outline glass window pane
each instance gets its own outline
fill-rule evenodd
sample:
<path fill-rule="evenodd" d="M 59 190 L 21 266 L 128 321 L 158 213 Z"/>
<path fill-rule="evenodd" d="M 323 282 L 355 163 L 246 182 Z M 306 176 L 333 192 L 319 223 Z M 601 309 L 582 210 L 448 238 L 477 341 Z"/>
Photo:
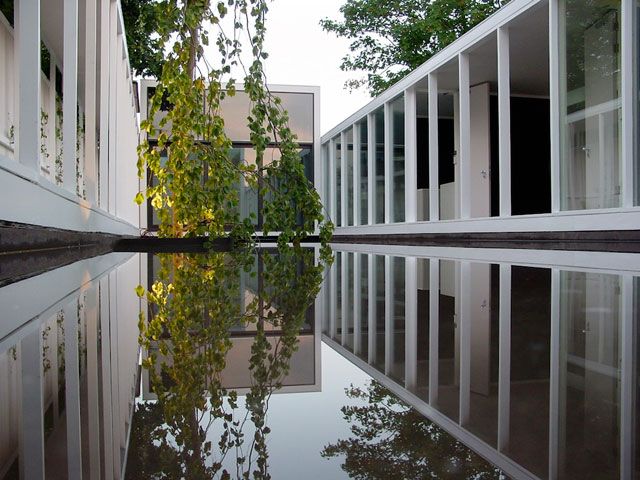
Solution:
<path fill-rule="evenodd" d="M 561 112 L 562 137 L 561 170 L 561 209 L 574 210 L 619 207 L 621 202 L 620 134 L 621 117 L 620 98 L 620 1 L 591 2 L 587 3 L 581 0 L 563 0 L 564 11 L 561 17 L 561 53 L 563 57 L 561 81 L 564 87 L 561 92 L 562 107 Z"/>
<path fill-rule="evenodd" d="M 404 130 L 404 96 L 399 97 L 391 103 L 392 115 L 393 141 L 393 186 L 393 208 L 391 222 L 402 222 L 405 218 L 405 175 Z"/>

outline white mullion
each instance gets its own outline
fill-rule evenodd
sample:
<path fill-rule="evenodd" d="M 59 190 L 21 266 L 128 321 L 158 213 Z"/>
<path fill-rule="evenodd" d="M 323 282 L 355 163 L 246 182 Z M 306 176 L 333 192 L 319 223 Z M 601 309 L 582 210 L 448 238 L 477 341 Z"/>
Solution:
<path fill-rule="evenodd" d="M 368 363 L 371 364 L 375 361 L 376 345 L 376 328 L 377 306 L 377 286 L 376 267 L 375 256 L 372 254 L 367 254 L 368 268 Z"/>
<path fill-rule="evenodd" d="M 417 121 L 416 88 L 413 86 L 405 90 L 404 95 L 404 139 L 405 167 L 404 171 L 405 195 L 405 222 L 416 222 L 417 218 Z"/>
<path fill-rule="evenodd" d="M 103 426 L 104 472 L 104 476 L 105 480 L 110 480 L 114 478 L 112 466 L 114 454 L 113 451 L 113 405 L 111 392 L 112 388 L 111 361 L 111 341 L 110 326 L 111 322 L 110 313 L 110 288 L 109 275 L 101 278 L 99 282 L 100 325 L 102 388 Z"/>
<path fill-rule="evenodd" d="M 353 143 L 352 160 L 353 172 L 352 177 L 353 175 L 353 225 L 356 226 L 360 225 L 361 196 L 360 193 L 361 178 L 360 157 L 361 153 L 360 136 L 360 125 L 356 123 L 352 127 Z"/>
<path fill-rule="evenodd" d="M 393 266 L 393 257 L 386 254 L 384 258 L 385 262 L 385 290 L 385 329 L 384 333 L 385 339 L 385 363 L 384 369 L 387 376 L 391 373 L 393 362 L 393 358 L 394 354 L 393 349 L 393 329 L 394 325 L 393 318 L 394 311 L 393 304 L 394 297 Z"/>
<path fill-rule="evenodd" d="M 64 53 L 63 76 L 63 185 L 66 190 L 75 194 L 77 185 L 76 168 L 77 115 L 78 95 L 77 89 L 78 71 L 78 0 L 64 0 Z"/>
<path fill-rule="evenodd" d="M 428 75 L 428 121 L 429 129 L 428 133 L 429 143 L 429 221 L 439 221 L 439 161 L 438 150 L 439 146 L 438 129 L 438 74 L 433 72 Z"/>
<path fill-rule="evenodd" d="M 40 0 L 16 0 L 16 25 L 18 34 L 14 36 L 14 41 L 18 43 L 13 62 L 18 64 L 19 79 L 18 86 L 19 105 L 18 112 L 18 127 L 15 133 L 17 142 L 17 151 L 15 157 L 22 164 L 33 170 L 34 174 L 39 175 L 41 94 L 40 89 L 41 52 L 40 47 L 41 40 L 40 27 Z"/>
<path fill-rule="evenodd" d="M 635 67 L 634 54 L 635 46 L 634 26 L 636 15 L 636 0 L 622 0 L 621 23 L 621 112 L 622 119 L 621 164 L 621 184 L 622 197 L 621 206 L 626 208 L 634 206 L 634 163 L 635 135 L 634 128 L 635 112 L 637 111 L 634 85 Z"/>
<path fill-rule="evenodd" d="M 109 148 L 109 98 L 110 44 L 109 40 L 110 24 L 110 0 L 100 0 L 100 87 L 99 91 L 100 113 L 99 139 L 98 162 L 99 189 L 98 196 L 98 203 L 101 209 L 108 210 L 109 199 L 108 196 L 108 168 L 109 160 L 108 156 Z"/>
<path fill-rule="evenodd" d="M 549 418 L 549 446 L 548 453 L 549 457 L 548 468 L 548 478 L 551 480 L 558 478 L 559 474 L 559 462 L 560 452 L 558 452 L 560 436 L 560 367 L 560 352 L 561 334 L 560 311 L 560 272 L 556 269 L 552 269 L 551 284 L 551 323 L 550 346 L 550 395 Z"/>
<path fill-rule="evenodd" d="M 498 106 L 499 128 L 499 208 L 500 216 L 511 216 L 511 123 L 510 100 L 510 45 L 509 28 L 505 26 L 498 28 L 497 34 L 498 74 Z"/>
<path fill-rule="evenodd" d="M 118 40 L 117 25 L 118 21 L 117 2 L 111 0 L 109 17 L 110 21 L 109 28 L 109 81 L 108 123 L 108 134 L 109 138 L 108 147 L 108 177 L 107 181 L 108 195 L 108 211 L 112 214 L 116 215 L 116 180 L 117 130 L 117 82 L 119 41 Z"/>
<path fill-rule="evenodd" d="M 78 310 L 77 306 L 78 298 L 64 305 L 64 327 L 65 335 L 64 339 L 65 377 L 65 400 L 67 465 L 69 478 L 82 479 L 82 453 L 80 395 L 80 379 L 78 343 Z"/>
<path fill-rule="evenodd" d="M 438 387 L 439 381 L 438 376 L 439 354 L 439 306 L 440 272 L 440 260 L 432 257 L 429 261 L 430 268 L 429 289 L 429 393 L 429 406 L 436 407 L 438 402 Z"/>
<path fill-rule="evenodd" d="M 551 183 L 551 209 L 552 213 L 556 213 L 560 211 L 560 179 L 561 141 L 561 129 L 560 114 L 561 110 L 560 85 L 560 71 L 561 67 L 560 56 L 560 11 L 559 0 L 549 0 L 549 67 L 550 109 Z"/>
<path fill-rule="evenodd" d="M 393 220 L 393 210 L 394 206 L 393 201 L 393 177 L 394 173 L 393 162 L 393 122 L 392 107 L 390 102 L 384 103 L 384 223 L 391 223 Z"/>
<path fill-rule="evenodd" d="M 498 400 L 498 441 L 497 445 L 498 451 L 503 452 L 507 450 L 509 445 L 510 419 L 510 376 L 511 356 L 511 266 L 506 263 L 500 266 L 499 291 L 499 345 Z"/>
<path fill-rule="evenodd" d="M 337 198 L 336 194 L 337 186 L 336 157 L 336 142 L 334 137 L 329 142 L 329 214 L 333 223 L 337 226 Z"/>
<path fill-rule="evenodd" d="M 460 174 L 459 183 L 460 219 L 466 219 L 470 218 L 471 204 L 471 156 L 470 133 L 471 124 L 470 121 L 470 90 L 469 67 L 469 53 L 461 53 L 458 55 L 459 73 L 459 121 L 460 149 L 458 157 Z"/>
<path fill-rule="evenodd" d="M 99 299 L 98 285 L 94 285 L 87 293 L 86 310 L 87 335 L 86 339 L 87 355 L 87 423 L 89 454 L 90 478 L 97 479 L 100 477 L 100 429 L 99 388 L 98 381 L 99 377 L 98 356 Z"/>
<path fill-rule="evenodd" d="M 376 206 L 375 198 L 376 192 L 376 175 L 377 177 L 375 157 L 376 156 L 375 125 L 375 114 L 370 112 L 367 116 L 367 132 L 368 176 L 367 180 L 368 204 L 368 224 L 373 226 L 376 222 L 376 214 L 375 210 Z"/>
<path fill-rule="evenodd" d="M 418 359 L 417 344 L 418 340 L 417 315 L 417 257 L 406 257 L 405 260 L 405 387 L 411 391 L 415 391 L 417 384 L 417 363 Z"/>
<path fill-rule="evenodd" d="M 349 300 L 348 289 L 348 264 L 349 252 L 344 251 L 338 253 L 342 256 L 341 267 L 341 346 L 347 346 L 348 322 L 348 304 Z"/>
<path fill-rule="evenodd" d="M 635 470 L 635 434 L 634 427 L 636 423 L 635 410 L 636 373 L 634 360 L 636 347 L 635 338 L 633 288 L 634 276 L 626 275 L 621 278 L 622 282 L 621 296 L 622 300 L 620 338 L 621 364 L 619 382 L 620 386 L 620 479 L 633 478 Z"/>
<path fill-rule="evenodd" d="M 330 306 L 329 317 L 329 335 L 332 340 L 335 340 L 336 336 L 337 303 L 337 291 L 338 287 L 337 282 L 337 256 L 340 252 L 335 252 L 336 260 L 330 269 L 330 287 L 331 289 L 329 295 Z"/>
<path fill-rule="evenodd" d="M 348 188 L 347 181 L 348 177 L 347 170 L 347 149 L 346 132 L 342 131 L 340 135 L 341 149 L 341 190 L 340 194 L 341 196 L 341 220 L 340 225 L 344 227 L 348 225 Z"/>
<path fill-rule="evenodd" d="M 93 204 L 97 203 L 97 182 L 98 178 L 97 171 L 98 167 L 96 161 L 96 92 L 97 60 L 96 41 L 97 19 L 97 10 L 96 0 L 86 0 L 86 9 L 85 48 L 85 102 L 85 147 L 84 152 L 85 162 L 85 178 L 87 189 L 87 199 Z"/>

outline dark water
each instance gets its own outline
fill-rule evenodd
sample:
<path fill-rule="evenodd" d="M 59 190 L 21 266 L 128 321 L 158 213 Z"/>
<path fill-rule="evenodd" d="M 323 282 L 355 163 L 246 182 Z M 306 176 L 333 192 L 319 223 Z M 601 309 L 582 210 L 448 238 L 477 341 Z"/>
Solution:
<path fill-rule="evenodd" d="M 84 260 L 0 288 L 0 478 L 227 478 L 319 479 L 476 478 L 635 478 L 637 474 L 637 304 L 639 296 L 640 256 L 629 254 L 453 248 L 336 246 L 332 265 L 323 263 L 318 247 L 299 252 L 264 249 L 256 254 L 166 255 L 112 254 Z M 139 283 L 151 291 L 140 298 L 135 292 Z"/>

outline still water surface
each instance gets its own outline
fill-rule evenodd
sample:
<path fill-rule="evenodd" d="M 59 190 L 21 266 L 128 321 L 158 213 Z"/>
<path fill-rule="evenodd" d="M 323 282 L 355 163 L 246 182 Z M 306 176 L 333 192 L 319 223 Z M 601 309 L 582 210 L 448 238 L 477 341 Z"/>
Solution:
<path fill-rule="evenodd" d="M 81 261 L 0 287 L 0 478 L 227 478 L 320 479 L 365 478 L 633 478 L 637 476 L 637 303 L 639 296 L 640 256 L 633 254 L 411 247 L 335 246 L 332 265 L 322 264 L 317 247 L 296 253 L 264 249 L 257 254 L 161 255 L 115 253 Z M 140 298 L 135 291 L 139 284 L 151 291 Z"/>

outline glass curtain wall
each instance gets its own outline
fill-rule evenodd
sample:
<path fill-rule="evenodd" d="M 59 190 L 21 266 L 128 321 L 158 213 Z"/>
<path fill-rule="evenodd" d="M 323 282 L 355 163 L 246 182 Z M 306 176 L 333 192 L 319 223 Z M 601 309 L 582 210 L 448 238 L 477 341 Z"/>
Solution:
<path fill-rule="evenodd" d="M 353 145 L 353 127 L 346 131 L 346 144 L 344 152 L 346 156 L 346 163 L 345 161 L 346 168 L 345 177 L 347 197 L 346 201 L 347 203 L 347 225 L 351 226 L 354 225 L 354 184 L 353 180 L 354 170 Z"/>
<path fill-rule="evenodd" d="M 381 108 L 375 111 L 375 143 L 376 147 L 375 154 L 375 195 L 374 204 L 375 218 L 373 223 L 384 223 L 384 210 L 385 196 L 384 187 L 385 183 L 384 172 L 384 151 L 385 147 L 384 142 L 384 110 Z"/>
<path fill-rule="evenodd" d="M 360 171 L 359 190 L 358 194 L 360 195 L 360 225 L 366 225 L 368 222 L 368 159 L 368 125 L 366 119 L 359 123 L 360 147 L 360 158 L 355 160 L 360 162 Z"/>
<path fill-rule="evenodd" d="M 405 219 L 405 152 L 404 137 L 405 133 L 404 110 L 404 96 L 400 96 L 391 103 L 392 117 L 392 139 L 393 143 L 392 158 L 392 168 L 393 182 L 392 186 L 393 194 L 393 208 L 391 222 L 403 222 Z"/>
<path fill-rule="evenodd" d="M 564 0 L 560 2 L 561 106 L 562 145 L 561 158 L 561 210 L 577 210 L 619 207 L 621 203 L 621 177 L 620 154 L 621 110 L 620 93 L 621 69 L 620 49 L 621 31 L 621 1 L 611 0 L 595 2 L 585 2 L 581 0 Z"/>

